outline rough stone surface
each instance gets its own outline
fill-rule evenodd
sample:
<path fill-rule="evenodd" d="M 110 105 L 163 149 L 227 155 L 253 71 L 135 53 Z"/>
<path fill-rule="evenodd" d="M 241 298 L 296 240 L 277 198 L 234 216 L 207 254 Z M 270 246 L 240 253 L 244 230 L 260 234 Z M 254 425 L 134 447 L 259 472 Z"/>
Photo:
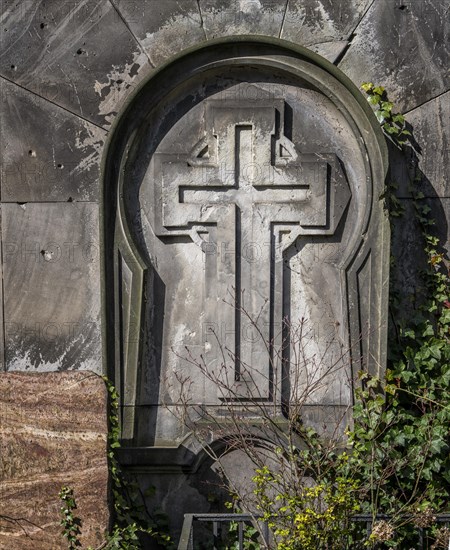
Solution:
<path fill-rule="evenodd" d="M 115 6 L 141 44 L 154 66 L 158 66 L 169 58 L 182 50 L 205 40 L 206 36 L 201 17 L 197 0 L 170 0 L 145 2 L 132 0 L 112 0 Z"/>
<path fill-rule="evenodd" d="M 391 283 L 397 292 L 398 299 L 400 303 L 399 313 L 404 315 L 405 319 L 421 304 L 426 293 L 426 289 L 423 282 L 421 271 L 427 269 L 427 258 L 423 250 L 423 237 L 416 216 L 416 211 L 413 199 L 400 199 L 400 203 L 404 210 L 403 215 L 395 220 L 392 236 L 392 252 L 395 258 L 395 263 L 392 273 Z M 450 198 L 428 198 L 424 200 L 431 209 L 429 215 L 437 223 L 432 231 L 440 240 L 438 252 L 443 253 L 445 261 L 450 268 L 450 229 L 449 225 L 450 215 Z"/>
<path fill-rule="evenodd" d="M 107 393 L 102 379 L 88 372 L 47 374 L 0 373 L 0 515 L 20 519 L 17 523 L 0 517 L 0 547 L 9 550 L 50 550 L 67 548 L 67 541 L 61 537 L 60 514 L 61 502 L 57 496 L 63 485 L 73 488 L 78 507 L 75 514 L 82 519 L 83 547 L 100 545 L 109 520 L 107 497 L 107 484 L 108 478 L 106 454 L 107 421 L 106 410 Z"/>
<path fill-rule="evenodd" d="M 18 86 L 0 78 L 0 91 L 3 102 L 3 113 L 0 131 L 0 141 L 2 148 L 1 195 L 3 201 L 27 202 L 32 201 L 61 201 L 74 200 L 89 201 L 98 200 L 100 193 L 100 160 L 106 132 L 94 125 Z"/>
<path fill-rule="evenodd" d="M 422 193 L 426 198 L 450 197 L 450 185 L 447 167 L 449 162 L 449 137 L 448 122 L 450 118 L 450 95 L 448 91 L 441 96 L 428 102 L 407 114 L 406 119 L 411 133 L 412 147 L 407 147 L 404 153 L 393 146 L 390 147 L 390 172 L 389 179 L 397 185 L 396 195 L 400 198 L 412 198 L 412 189 L 415 194 Z M 440 222 L 444 221 L 440 216 Z"/>
<path fill-rule="evenodd" d="M 349 38 L 351 34 L 370 4 L 372 0 L 342 0 L 338 2 L 331 0 L 322 1 L 318 0 L 289 0 L 281 34 L 281 38 L 304 45 L 326 42 L 345 40 Z"/>
<path fill-rule="evenodd" d="M 450 181 L 448 168 L 450 164 L 450 91 L 408 113 L 406 120 L 411 124 L 415 142 L 418 150 L 417 154 L 419 161 L 418 167 L 423 175 L 419 188 L 427 197 L 450 197 Z"/>
<path fill-rule="evenodd" d="M 10 0 L 3 0 L 1 5 L 2 11 L 2 51 L 0 55 L 0 75 L 99 125 L 109 126 L 116 112 L 121 99 L 135 87 L 140 77 L 150 69 L 148 59 L 117 12 L 109 1 L 83 0 L 79 2 L 54 1 L 48 2 L 17 2 Z"/>
<path fill-rule="evenodd" d="M 7 370 L 47 371 L 51 370 L 84 369 L 102 372 L 100 310 L 100 294 L 98 205 L 86 203 L 27 204 L 2 204 L 2 231 L 4 290 L 5 340 L 5 364 Z"/>
<path fill-rule="evenodd" d="M 193 74 L 190 63 L 178 64 L 167 83 L 157 80 L 129 123 L 133 130 L 140 129 L 141 148 L 125 152 L 129 126 L 120 126 L 117 150 L 103 182 L 98 167 L 107 131 L 138 84 L 177 53 L 216 37 L 250 33 L 271 38 L 279 37 L 308 48 L 341 67 L 357 87 L 366 80 L 385 86 L 398 111 L 406 111 L 416 139 L 420 186 L 436 219 L 443 253 L 449 255 L 448 121 L 449 117 L 448 6 L 444 0 L 79 0 L 2 0 L 1 9 L 0 81 L 2 96 L 0 132 L 2 263 L 0 351 L 10 372 L 0 377 L 1 513 L 26 517 L 30 508 L 43 531 L 24 523 L 34 539 L 27 539 L 16 523 L 1 523 L 0 547 L 26 550 L 60 548 L 58 490 L 63 483 L 73 483 L 85 522 L 86 544 L 99 545 L 96 529 L 106 526 L 104 391 L 94 378 L 65 370 L 114 371 L 124 405 L 122 463 L 139 470 L 141 489 L 156 488 L 148 507 L 159 504 L 179 526 L 184 512 L 221 511 L 216 465 L 200 458 L 201 450 L 181 421 L 180 392 L 183 379 L 192 381 L 191 396 L 220 421 L 226 416 L 217 387 L 186 360 L 185 344 L 197 358 L 202 353 L 209 368 L 219 365 L 216 334 L 228 344 L 227 373 L 249 402 L 248 377 L 235 353 L 261 364 L 256 390 L 268 397 L 267 377 L 274 376 L 252 331 L 242 333 L 243 315 L 229 314 L 223 302 L 237 286 L 242 304 L 253 317 L 260 309 L 264 336 L 278 336 L 282 314 L 295 321 L 303 314 L 313 325 L 306 333 L 307 366 L 298 372 L 311 374 L 322 360 L 336 355 L 341 344 L 358 341 L 358 354 L 383 356 L 373 337 L 384 323 L 387 306 L 379 296 L 386 291 L 386 232 L 380 204 L 382 177 L 372 197 L 365 193 L 367 155 L 359 148 L 368 129 L 358 117 L 359 136 L 345 115 L 350 95 L 337 107 L 325 92 L 323 79 L 316 87 L 272 69 L 243 70 L 224 64 L 214 73 Z M 407 312 L 420 300 L 421 241 L 407 187 L 412 157 L 404 159 L 391 150 L 391 168 L 406 214 L 394 225 L 393 252 L 397 259 L 397 283 Z M 332 376 L 305 408 L 303 420 L 327 436 L 336 430 L 351 401 L 351 385 L 346 362 L 340 376 Z M 359 254 L 341 266 L 344 250 L 352 231 L 363 240 Z M 284 396 L 303 390 L 303 379 L 282 371 Z M 103 208 L 107 269 L 101 273 L 98 212 Z M 246 483 L 249 473 L 238 451 L 227 463 Z M 100 281 L 103 273 L 108 304 L 105 319 L 100 316 Z M 201 53 L 216 64 L 221 47 Z M 251 51 L 253 68 L 268 56 L 269 46 L 262 57 Z M 365 231 L 362 204 L 374 215 Z M 107 334 L 106 357 L 102 357 L 101 334 Z M 118 174 L 124 174 L 124 193 L 117 188 Z M 232 46 L 226 56 L 231 60 L 241 46 Z M 190 73 L 189 85 L 181 82 Z"/>
<path fill-rule="evenodd" d="M 448 71 L 449 49 L 449 30 L 448 3 L 444 0 L 405 0 L 404 2 L 378 1 L 374 2 L 356 31 L 356 35 L 349 49 L 339 66 L 358 86 L 367 80 L 382 85 L 388 90 L 390 97 L 401 112 L 408 111 L 448 90 L 450 85 L 450 76 Z"/>
<path fill-rule="evenodd" d="M 286 7 L 286 0 L 200 0 L 199 4 L 207 37 L 212 38 L 235 35 L 254 34 L 273 36 L 279 37 L 284 19 Z"/>

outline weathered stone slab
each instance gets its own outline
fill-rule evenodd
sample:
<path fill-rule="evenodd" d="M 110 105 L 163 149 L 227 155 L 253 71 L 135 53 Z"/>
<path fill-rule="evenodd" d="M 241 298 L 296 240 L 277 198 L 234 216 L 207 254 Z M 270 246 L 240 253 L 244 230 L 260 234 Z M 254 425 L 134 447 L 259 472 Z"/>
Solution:
<path fill-rule="evenodd" d="M 435 99 L 408 113 L 407 120 L 412 126 L 414 138 L 420 149 L 418 153 L 419 161 L 419 168 L 424 177 L 419 189 L 427 196 L 450 197 L 449 167 L 450 163 L 450 131 L 449 127 L 450 115 L 450 92 Z"/>
<path fill-rule="evenodd" d="M 66 108 L 97 124 L 108 126 L 118 109 L 117 105 L 135 86 L 141 76 L 149 70 L 148 59 L 111 3 L 105 0 L 83 0 L 79 2 L 36 2 L 28 0 L 22 2 L 2 1 L 2 52 L 0 56 L 0 74 L 5 77 Z"/>
<path fill-rule="evenodd" d="M 412 198 L 412 189 L 428 198 L 445 197 L 450 196 L 450 187 L 447 167 L 449 163 L 449 139 L 448 122 L 450 118 L 450 92 L 424 104 L 406 115 L 406 120 L 411 126 L 413 147 L 408 147 L 402 152 L 392 145 L 390 149 L 390 171 L 389 180 L 397 186 L 396 195 L 400 198 Z"/>
<path fill-rule="evenodd" d="M 4 301 L 6 356 L 6 370 L 16 370 L 47 371 L 73 369 L 83 369 L 102 372 L 100 312 L 100 274 L 98 224 L 98 206 L 91 203 L 27 204 L 2 204 L 3 223 Z"/>
<path fill-rule="evenodd" d="M 102 379 L 92 373 L 82 372 L 36 374 L 24 373 L 1 373 L 0 381 L 0 515 L 12 518 L 21 518 L 19 522 L 10 521 L 0 518 L 0 547 L 10 550 L 42 550 L 67 548 L 67 541 L 61 537 L 60 516 L 61 502 L 57 496 L 63 485 L 73 488 L 78 507 L 74 514 L 82 520 L 83 547 L 99 545 L 108 526 L 109 515 L 107 499 L 107 487 L 108 477 L 106 451 L 107 427 L 107 393 Z"/>
<path fill-rule="evenodd" d="M 290 0 L 283 25 L 281 38 L 303 45 L 348 39 L 355 28 L 372 0 L 341 0 L 337 2 L 330 0 L 323 1 L 315 0 Z"/>
<path fill-rule="evenodd" d="M 278 86 L 279 97 L 271 99 L 272 86 L 259 84 L 253 88 L 260 99 L 256 108 L 254 100 L 244 99 L 250 86 L 237 86 L 231 91 L 240 101 L 215 98 L 206 101 L 177 124 L 175 132 L 165 135 L 154 162 L 154 204 L 149 203 L 150 190 L 141 191 L 149 221 L 154 219 L 152 230 L 148 230 L 148 249 L 157 251 L 161 277 L 170 289 L 171 297 L 166 300 L 166 318 L 169 322 L 165 335 L 167 347 L 172 346 L 181 354 L 184 346 L 202 346 L 201 337 L 205 337 L 205 361 L 209 368 L 218 363 L 221 345 L 240 358 L 232 369 L 242 369 L 241 375 L 229 374 L 230 379 L 238 380 L 231 388 L 238 396 L 270 398 L 271 364 L 267 355 L 267 342 L 280 331 L 271 325 L 281 326 L 283 304 L 280 297 L 293 302 L 292 309 L 311 319 L 311 325 L 332 314 L 321 311 L 316 318 L 317 307 L 311 289 L 315 283 L 307 278 L 314 269 L 314 254 L 302 263 L 309 266 L 301 276 L 309 290 L 297 288 L 293 279 L 289 299 L 283 286 L 283 263 L 289 255 L 288 248 L 307 234 L 321 239 L 335 234 L 352 193 L 335 154 L 330 154 L 333 145 L 327 140 L 332 131 L 330 126 L 320 135 L 306 118 L 315 105 L 317 116 L 336 116 L 318 95 L 312 98 L 298 89 Z M 163 249 L 153 236 L 162 237 L 168 242 L 188 234 L 194 242 L 189 245 L 184 242 L 169 253 L 171 261 L 164 269 L 164 258 L 170 248 Z M 328 398 L 345 400 L 349 392 L 348 386 L 341 387 L 341 378 L 327 381 Z M 298 144 L 308 136 L 317 141 L 322 155 L 307 154 Z M 163 356 L 163 368 L 184 369 L 186 364 L 171 353 Z M 202 245 L 202 238 L 186 228 L 214 223 L 215 227 Z M 289 107 L 293 112 L 292 139 L 276 133 L 277 123 L 281 129 L 290 124 Z M 208 385 L 206 393 L 195 398 L 213 402 L 213 395 L 221 396 L 219 388 Z M 233 288 L 240 288 L 235 306 L 246 310 L 237 314 L 234 306 L 220 304 L 228 296 L 233 300 Z M 296 275 L 303 270 L 296 262 L 299 256 L 293 253 L 291 268 Z M 189 139 L 189 146 L 184 155 L 171 153 Z M 187 254 L 190 259 L 187 265 L 180 262 L 175 271 L 173 255 L 179 259 Z M 195 280 L 203 280 L 205 289 L 197 294 Z M 208 326 L 217 332 L 220 345 L 207 330 Z M 186 290 L 193 296 L 191 300 L 183 300 Z M 208 151 L 208 157 L 197 156 L 203 149 Z M 328 357 L 334 353 L 327 341 Z M 309 243 L 303 243 L 302 250 L 306 253 Z M 335 310 L 337 306 L 330 300 L 329 308 Z M 192 319 L 201 319 L 202 323 L 193 324 Z M 329 280 L 336 276 L 330 268 Z M 299 323 L 296 316 L 291 323 Z"/>
<path fill-rule="evenodd" d="M 133 0 L 114 0 L 114 4 L 134 34 L 138 38 L 153 64 L 157 66 L 173 55 L 188 47 L 205 40 L 206 36 L 197 0 L 165 0 L 161 2 L 145 2 Z"/>
<path fill-rule="evenodd" d="M 97 201 L 100 195 L 99 184 L 101 155 L 106 134 L 105 131 L 38 96 L 4 79 L 0 79 L 0 91 L 2 99 L 2 123 L 0 128 L 1 158 L 1 196 L 3 201 L 65 201 L 70 200 Z"/>
<path fill-rule="evenodd" d="M 381 84 L 388 90 L 390 98 L 395 102 L 398 109 L 403 112 L 411 109 L 448 90 L 450 85 L 450 76 L 448 71 L 449 47 L 448 39 L 449 33 L 448 2 L 444 0 L 406 0 L 402 3 L 392 2 L 374 2 L 359 26 L 351 46 L 339 66 L 357 85 L 365 81 L 370 81 Z"/>
<path fill-rule="evenodd" d="M 420 304 L 427 292 L 420 272 L 427 268 L 427 259 L 424 249 L 424 243 L 421 229 L 418 223 L 416 210 L 413 199 L 401 199 L 400 201 L 405 213 L 400 217 L 395 219 L 392 235 L 392 251 L 395 261 L 391 283 L 396 291 L 401 306 L 399 310 L 406 317 Z M 423 201 L 431 210 L 429 214 L 430 218 L 435 220 L 435 227 L 431 230 L 439 239 L 440 243 L 438 252 L 443 253 L 448 265 L 450 250 L 450 231 L 448 223 L 450 216 L 450 198 L 441 199 L 437 198 L 432 199 L 428 198 Z"/>
<path fill-rule="evenodd" d="M 127 445 L 127 465 L 145 465 L 149 474 L 181 467 L 190 472 L 199 454 L 183 420 L 188 414 L 193 423 L 226 422 L 229 401 L 252 408 L 255 402 L 301 402 L 311 407 L 305 419 L 320 429 L 333 431 L 352 402 L 353 376 L 362 366 L 380 375 L 384 364 L 387 297 L 389 225 L 379 198 L 383 191 L 387 152 L 381 130 L 366 100 L 336 71 L 335 79 L 312 56 L 307 62 L 283 45 L 266 47 L 258 41 L 241 39 L 238 43 L 226 42 L 214 48 L 199 48 L 163 67 L 146 85 L 121 121 L 120 140 L 114 141 L 105 165 L 107 181 L 117 183 L 108 187 L 110 204 L 118 204 L 117 215 L 105 224 L 107 274 L 110 355 L 123 404 L 122 436 Z M 186 510 L 187 501 L 180 491 L 178 511 Z M 298 77 L 308 66 L 307 86 Z M 329 410 L 326 416 L 318 414 L 322 406 Z"/>
<path fill-rule="evenodd" d="M 200 0 L 201 13 L 208 38 L 237 35 L 249 34 L 275 36 L 279 37 L 281 30 L 286 7 L 286 1 L 280 0 Z"/>

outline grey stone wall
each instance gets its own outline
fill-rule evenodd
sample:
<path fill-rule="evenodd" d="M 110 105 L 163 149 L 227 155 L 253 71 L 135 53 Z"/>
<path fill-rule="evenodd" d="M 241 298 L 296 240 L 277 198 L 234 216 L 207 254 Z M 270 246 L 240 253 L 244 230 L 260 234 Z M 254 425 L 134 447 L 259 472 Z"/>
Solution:
<path fill-rule="evenodd" d="M 421 177 L 419 185 L 437 220 L 436 230 L 447 255 L 449 248 L 450 188 L 448 179 L 450 80 L 449 74 L 448 1 L 442 0 L 52 0 L 1 0 L 0 53 L 0 169 L 1 257 L 0 360 L 5 371 L 39 372 L 51 382 L 49 371 L 59 371 L 62 378 L 74 369 L 106 373 L 105 345 L 105 315 L 102 304 L 102 220 L 115 205 L 103 204 L 104 188 L 100 169 L 110 128 L 141 81 L 179 52 L 213 38 L 246 34 L 280 38 L 311 49 L 339 67 L 358 87 L 366 80 L 382 85 L 413 128 Z M 391 150 L 391 174 L 399 183 L 398 195 L 406 211 L 394 232 L 393 253 L 397 257 L 399 286 L 403 292 L 417 292 L 420 245 L 408 183 L 410 158 L 403 159 Z M 202 504 L 196 487 L 191 487 L 191 499 Z M 172 507 L 175 491 L 166 503 Z M 161 493 L 168 490 L 162 481 Z"/>
<path fill-rule="evenodd" d="M 0 134 L 1 146 L 1 186 L 4 352 L 4 369 L 37 371 L 83 369 L 102 371 L 101 281 L 99 215 L 102 192 L 100 165 L 105 141 L 114 118 L 140 81 L 179 51 L 215 37 L 243 34 L 279 37 L 307 47 L 335 63 L 358 85 L 367 80 L 384 85 L 415 131 L 416 138 L 421 147 L 420 168 L 427 181 L 423 190 L 438 218 L 440 235 L 447 241 L 447 216 L 449 211 L 448 158 L 449 75 L 448 70 L 448 6 L 445 1 L 409 0 L 348 0 L 337 2 L 282 0 L 188 0 L 159 3 L 145 0 L 16 2 L 2 1 L 0 80 L 2 102 Z M 405 187 L 398 192 L 406 206 L 411 200 Z"/>

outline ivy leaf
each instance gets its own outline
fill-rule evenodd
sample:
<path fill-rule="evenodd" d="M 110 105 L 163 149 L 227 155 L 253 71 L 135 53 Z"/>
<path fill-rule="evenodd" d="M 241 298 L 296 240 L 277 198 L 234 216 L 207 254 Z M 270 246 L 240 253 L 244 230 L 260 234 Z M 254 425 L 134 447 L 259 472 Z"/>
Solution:
<path fill-rule="evenodd" d="M 379 94 L 377 95 L 382 96 L 385 91 L 385 88 L 382 86 L 376 86 L 378 87 L 374 87 L 373 90 L 374 94 Z"/>
<path fill-rule="evenodd" d="M 429 351 L 430 353 L 435 359 L 440 360 L 441 358 L 441 352 L 440 345 L 438 344 L 434 344 L 436 345 L 430 346 Z"/>
<path fill-rule="evenodd" d="M 368 98 L 369 103 L 373 105 L 378 105 L 379 101 L 380 103 L 381 97 L 377 94 L 373 94 L 375 95 L 370 95 Z"/>
<path fill-rule="evenodd" d="M 405 122 L 405 117 L 401 114 L 397 114 L 392 117 L 393 122 L 399 123 L 402 124 Z"/>
<path fill-rule="evenodd" d="M 390 123 L 385 123 L 383 126 L 383 128 L 387 133 L 391 135 L 393 134 L 397 134 L 399 131 L 396 127 L 389 124 Z"/>
<path fill-rule="evenodd" d="M 364 91 L 369 92 L 373 90 L 374 86 L 374 84 L 370 82 L 366 82 L 361 85 L 361 87 Z"/>
<path fill-rule="evenodd" d="M 414 340 L 416 337 L 415 331 L 411 328 L 407 328 L 402 331 L 402 335 L 407 338 L 410 338 Z"/>
<path fill-rule="evenodd" d="M 385 386 L 385 392 L 392 395 L 396 395 L 395 394 L 398 388 L 393 384 L 389 384 Z"/>

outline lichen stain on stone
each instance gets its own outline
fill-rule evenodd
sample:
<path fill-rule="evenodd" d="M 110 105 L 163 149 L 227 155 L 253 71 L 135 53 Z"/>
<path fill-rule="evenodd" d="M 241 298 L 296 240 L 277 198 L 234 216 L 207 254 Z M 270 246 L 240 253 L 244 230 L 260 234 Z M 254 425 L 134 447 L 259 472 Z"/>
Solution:
<path fill-rule="evenodd" d="M 384 66 L 379 57 L 385 46 L 380 40 L 377 32 L 374 27 L 369 26 L 364 29 L 364 35 L 357 34 L 350 49 L 339 65 L 339 68 L 356 83 L 364 82 L 373 78 L 374 68 L 383 73 L 383 85 L 389 92 L 390 100 L 396 100 L 396 93 L 398 86 L 397 80 L 400 78 L 396 72 L 392 72 L 388 66 Z M 377 61 L 370 66 L 367 59 L 376 59 Z M 370 54 L 370 58 L 363 53 L 366 48 Z M 402 70 L 400 60 L 397 69 Z"/>
<path fill-rule="evenodd" d="M 261 3 L 260 0 L 239 0 L 239 11 L 246 14 L 251 14 L 256 12 L 262 9 Z"/>
<path fill-rule="evenodd" d="M 98 337 L 95 333 L 87 336 L 81 333 L 71 337 L 57 345 L 56 341 L 21 341 L 17 338 L 8 345 L 10 357 L 7 361 L 7 371 L 30 372 L 48 372 L 74 370 L 85 370 L 95 372 L 101 372 L 101 366 L 99 346 Z"/>
<path fill-rule="evenodd" d="M 75 142 L 75 147 L 85 154 L 80 162 L 71 171 L 69 175 L 71 176 L 84 172 L 89 172 L 94 167 L 99 167 L 101 160 L 101 156 L 105 139 L 105 133 L 100 129 L 86 122 L 84 124 L 84 129 L 77 131 Z"/>
<path fill-rule="evenodd" d="M 295 20 L 299 25 L 301 27 L 307 27 L 310 31 L 312 33 L 318 29 L 322 32 L 320 38 L 322 42 L 336 37 L 336 32 L 334 23 L 327 10 L 321 2 L 317 2 L 317 6 L 308 5 L 304 6 L 298 6 L 288 15 L 289 19 Z M 314 38 L 314 34 L 311 34 L 311 38 Z"/>
<path fill-rule="evenodd" d="M 159 29 L 152 33 L 147 32 L 145 37 L 142 41 L 142 45 L 144 49 L 148 54 L 151 61 L 154 66 L 158 65 L 164 60 L 192 44 L 205 38 L 201 32 L 201 23 L 198 12 L 186 14 L 172 15 Z"/>
<path fill-rule="evenodd" d="M 142 51 L 134 52 L 131 63 L 126 63 L 122 69 L 120 65 L 113 65 L 111 71 L 106 75 L 107 81 L 102 83 L 98 81 L 95 82 L 94 87 L 95 92 L 101 99 L 99 106 L 99 114 L 105 117 L 105 127 L 111 126 L 115 115 L 119 111 L 119 106 L 125 97 L 126 97 L 134 90 L 134 81 L 141 68 L 148 63 L 146 55 Z"/>

